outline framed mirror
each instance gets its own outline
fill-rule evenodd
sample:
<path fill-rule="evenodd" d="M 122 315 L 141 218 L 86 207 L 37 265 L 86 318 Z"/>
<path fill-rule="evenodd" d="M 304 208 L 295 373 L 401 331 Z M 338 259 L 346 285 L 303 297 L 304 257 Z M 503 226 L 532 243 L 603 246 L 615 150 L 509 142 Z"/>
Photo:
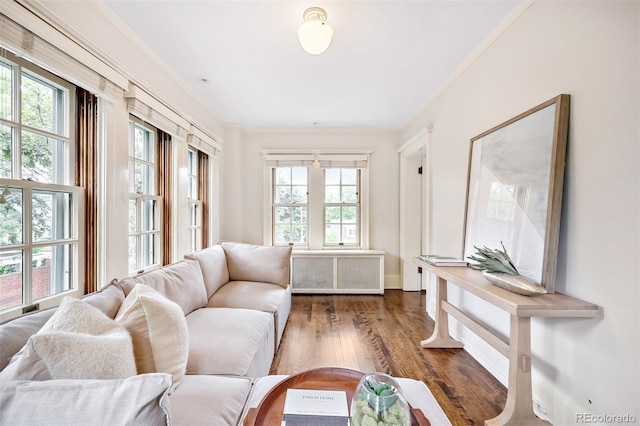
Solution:
<path fill-rule="evenodd" d="M 503 244 L 519 272 L 539 283 L 550 293 L 554 293 L 564 174 L 564 168 L 568 131 L 570 96 L 563 94 L 541 104 L 471 139 L 469 161 L 464 230 L 463 259 L 477 252 L 474 246 L 495 249 Z"/>

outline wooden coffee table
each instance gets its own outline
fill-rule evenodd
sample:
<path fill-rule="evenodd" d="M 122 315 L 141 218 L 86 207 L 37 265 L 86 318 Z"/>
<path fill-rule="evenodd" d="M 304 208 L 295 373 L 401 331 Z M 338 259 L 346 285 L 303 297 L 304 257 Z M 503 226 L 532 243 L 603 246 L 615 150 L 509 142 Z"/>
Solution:
<path fill-rule="evenodd" d="M 265 395 L 258 406 L 249 410 L 244 421 L 244 426 L 261 426 L 280 425 L 286 396 L 287 389 L 335 390 L 345 390 L 347 397 L 347 402 L 350 406 L 353 394 L 364 373 L 350 369 L 329 367 L 309 370 L 289 377 L 279 383 Z M 431 426 L 429 422 L 422 411 L 414 408 L 410 405 L 412 420 L 412 426 Z"/>

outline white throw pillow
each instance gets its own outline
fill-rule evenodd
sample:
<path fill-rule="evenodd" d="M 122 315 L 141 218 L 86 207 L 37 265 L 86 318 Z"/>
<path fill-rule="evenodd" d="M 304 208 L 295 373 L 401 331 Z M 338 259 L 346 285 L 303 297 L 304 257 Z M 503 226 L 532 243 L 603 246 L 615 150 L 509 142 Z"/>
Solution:
<path fill-rule="evenodd" d="M 158 426 L 171 424 L 167 391 L 171 384 L 171 377 L 167 374 L 145 374 L 118 380 L 65 380 L 0 382 L 0 425 L 149 425 Z"/>
<path fill-rule="evenodd" d="M 122 379 L 136 374 L 136 369 L 131 338 L 126 329 L 109 318 L 98 309 L 79 299 L 66 297 L 53 315 L 38 332 L 30 337 L 25 346 L 14 359 L 0 374 L 0 380 L 90 379 Z"/>
<path fill-rule="evenodd" d="M 124 326 L 132 336 L 136 366 L 139 374 L 159 372 L 172 374 L 173 384 L 171 391 L 175 390 L 185 374 L 189 351 L 189 338 L 186 320 L 183 311 L 179 305 L 163 296 L 145 284 L 137 284 L 124 300 L 114 321 Z"/>

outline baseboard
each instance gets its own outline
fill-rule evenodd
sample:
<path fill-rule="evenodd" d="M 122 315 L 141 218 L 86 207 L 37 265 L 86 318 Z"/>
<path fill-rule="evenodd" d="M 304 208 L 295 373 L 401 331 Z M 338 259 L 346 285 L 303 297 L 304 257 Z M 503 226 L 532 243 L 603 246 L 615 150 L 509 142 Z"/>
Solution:
<path fill-rule="evenodd" d="M 400 275 L 396 274 L 393 275 L 389 274 L 390 275 L 385 274 L 384 277 L 384 288 L 387 289 L 402 289 L 402 284 L 400 279 Z"/>

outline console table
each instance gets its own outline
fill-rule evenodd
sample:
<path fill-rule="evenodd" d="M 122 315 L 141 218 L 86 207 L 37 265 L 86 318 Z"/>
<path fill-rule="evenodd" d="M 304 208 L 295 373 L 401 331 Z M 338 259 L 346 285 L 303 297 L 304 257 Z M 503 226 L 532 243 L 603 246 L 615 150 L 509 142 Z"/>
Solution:
<path fill-rule="evenodd" d="M 595 317 L 601 314 L 601 307 L 558 293 L 535 296 L 525 296 L 513 293 L 492 284 L 482 276 L 480 272 L 469 267 L 436 267 L 425 262 L 416 257 L 413 262 L 437 277 L 435 293 L 436 302 L 434 331 L 431 337 L 420 342 L 423 348 L 462 348 L 463 344 L 450 337 L 447 316 L 451 315 L 509 359 L 508 387 L 506 404 L 501 414 L 494 418 L 485 421 L 485 426 L 549 424 L 550 423 L 536 417 L 533 411 L 531 373 L 530 317 Z M 447 301 L 447 283 L 452 284 L 510 313 L 510 335 L 507 340 L 499 333 L 455 307 Z"/>

